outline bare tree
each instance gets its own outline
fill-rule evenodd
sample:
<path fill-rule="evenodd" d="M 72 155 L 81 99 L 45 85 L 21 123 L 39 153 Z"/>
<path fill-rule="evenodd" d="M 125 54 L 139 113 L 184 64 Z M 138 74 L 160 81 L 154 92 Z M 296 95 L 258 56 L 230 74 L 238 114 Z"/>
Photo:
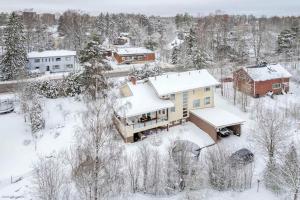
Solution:
<path fill-rule="evenodd" d="M 140 174 L 140 163 L 138 157 L 140 155 L 131 155 L 128 159 L 127 166 L 128 176 L 130 181 L 130 185 L 131 191 L 132 193 L 136 193 L 138 190 L 138 185 Z"/>
<path fill-rule="evenodd" d="M 146 193 L 148 190 L 148 179 L 150 167 L 151 151 L 148 145 L 144 144 L 140 147 L 139 151 L 140 153 L 140 159 L 142 171 L 142 177 L 143 175 L 142 183 L 142 187 L 144 192 Z"/>
<path fill-rule="evenodd" d="M 254 131 L 253 138 L 256 144 L 267 154 L 270 161 L 275 158 L 277 154 L 286 144 L 289 135 L 288 132 L 288 121 L 287 117 L 283 113 L 279 111 L 276 104 L 273 108 L 269 108 L 267 105 L 263 105 L 261 102 L 256 105 L 256 120 L 257 126 Z"/>
<path fill-rule="evenodd" d="M 42 157 L 44 158 L 39 158 L 39 160 L 34 164 L 33 171 L 33 177 L 34 193 L 37 199 L 46 200 L 58 200 L 68 196 L 65 192 L 66 187 L 64 187 L 68 184 L 67 179 L 67 177 L 65 173 L 66 170 L 63 165 L 61 161 L 60 157 L 54 157 L 48 158 Z"/>
<path fill-rule="evenodd" d="M 112 121 L 114 100 L 112 96 L 106 96 L 106 98 L 101 98 L 96 101 L 92 101 L 87 103 L 88 110 L 83 116 L 83 128 L 81 128 L 77 135 L 77 144 L 75 148 L 77 153 L 75 153 L 75 164 L 73 164 L 73 178 L 78 188 L 84 196 L 83 198 L 97 200 L 111 192 L 111 184 L 118 182 L 117 177 L 120 177 L 117 171 L 120 163 L 118 157 L 122 157 L 120 147 L 112 140 L 115 133 L 114 127 Z M 112 181 L 109 184 L 108 181 Z"/>

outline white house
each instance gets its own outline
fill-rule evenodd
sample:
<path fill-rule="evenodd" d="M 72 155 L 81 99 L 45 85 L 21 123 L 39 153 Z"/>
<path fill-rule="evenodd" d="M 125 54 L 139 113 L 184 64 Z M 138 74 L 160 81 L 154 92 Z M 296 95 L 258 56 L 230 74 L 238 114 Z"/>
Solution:
<path fill-rule="evenodd" d="M 44 72 L 48 71 L 52 73 L 59 72 L 68 72 L 76 70 L 76 51 L 60 50 L 51 50 L 47 51 L 37 52 L 32 52 L 28 53 L 27 57 L 28 59 L 27 68 L 30 70 L 39 70 L 40 72 Z"/>

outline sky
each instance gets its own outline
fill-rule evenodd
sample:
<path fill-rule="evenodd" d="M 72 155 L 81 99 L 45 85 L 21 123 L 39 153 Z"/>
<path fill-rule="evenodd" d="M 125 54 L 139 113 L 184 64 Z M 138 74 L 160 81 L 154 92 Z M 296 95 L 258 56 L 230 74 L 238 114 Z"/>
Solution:
<path fill-rule="evenodd" d="M 212 13 L 216 10 L 221 10 L 230 14 L 253 14 L 258 16 L 263 15 L 269 16 L 278 15 L 300 15 L 300 0 L 0 0 L 0 11 L 7 11 L 28 9 L 32 8 L 36 11 L 41 12 L 61 12 L 65 10 L 72 9 L 81 10 L 95 15 L 101 12 L 105 12 L 116 13 L 120 12 L 131 13 L 140 13 L 148 15 L 154 15 L 171 16 L 180 13 L 184 13 L 186 12 L 196 16 Z"/>

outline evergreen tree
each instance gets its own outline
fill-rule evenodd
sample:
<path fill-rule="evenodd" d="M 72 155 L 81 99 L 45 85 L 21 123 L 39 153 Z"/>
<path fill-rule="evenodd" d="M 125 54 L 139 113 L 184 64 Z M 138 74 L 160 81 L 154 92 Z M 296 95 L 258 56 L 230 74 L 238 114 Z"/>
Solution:
<path fill-rule="evenodd" d="M 5 49 L 6 51 L 2 60 L 1 59 L 0 68 L 1 75 L 3 80 L 11 80 L 15 79 L 20 78 L 25 75 L 25 67 L 27 60 L 27 56 L 25 47 L 24 42 L 25 44 L 25 38 L 23 32 L 23 26 L 19 18 L 16 13 L 13 12 L 10 16 L 9 19 L 7 26 L 5 29 L 4 33 Z"/>
<path fill-rule="evenodd" d="M 180 51 L 178 47 L 176 46 L 175 46 L 172 51 L 172 53 L 171 60 L 172 58 L 171 63 L 174 64 L 178 64 L 179 55 Z"/>
<path fill-rule="evenodd" d="M 99 91 L 103 95 L 105 95 L 105 91 L 109 88 L 109 85 L 107 79 L 105 75 L 105 71 L 111 70 L 111 66 L 106 62 L 105 57 L 104 50 L 101 45 L 101 40 L 98 36 L 94 35 L 93 35 L 91 39 L 87 44 L 85 48 L 80 52 L 80 63 L 84 66 L 83 79 L 83 86 L 84 84 L 86 94 L 95 100 Z"/>
<path fill-rule="evenodd" d="M 37 96 L 35 96 L 32 100 L 32 102 L 30 108 L 29 114 L 31 125 L 31 129 L 33 136 L 35 136 L 34 134 L 39 131 L 43 129 L 45 126 L 45 121 L 43 115 L 43 111 L 42 106 Z"/>

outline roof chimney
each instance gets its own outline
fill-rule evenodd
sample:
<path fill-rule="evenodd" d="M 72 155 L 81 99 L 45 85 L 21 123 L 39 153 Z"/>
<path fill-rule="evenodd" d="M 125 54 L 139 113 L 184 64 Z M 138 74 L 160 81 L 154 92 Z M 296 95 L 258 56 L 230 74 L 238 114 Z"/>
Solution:
<path fill-rule="evenodd" d="M 137 79 L 135 76 L 131 76 L 130 79 L 131 83 L 134 85 L 136 85 Z"/>

